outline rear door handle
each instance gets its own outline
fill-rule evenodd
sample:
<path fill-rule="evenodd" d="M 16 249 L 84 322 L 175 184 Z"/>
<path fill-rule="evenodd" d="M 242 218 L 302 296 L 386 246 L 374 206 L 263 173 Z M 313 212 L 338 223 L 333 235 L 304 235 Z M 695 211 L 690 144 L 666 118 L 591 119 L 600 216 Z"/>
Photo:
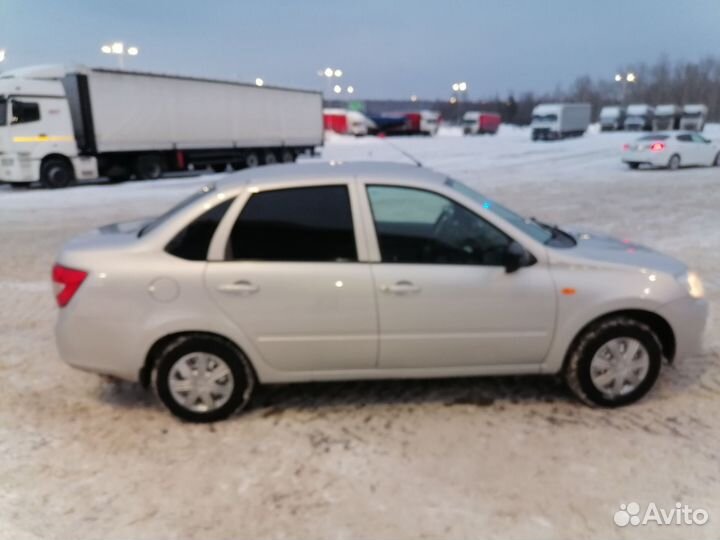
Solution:
<path fill-rule="evenodd" d="M 249 281 L 243 280 L 242 280 L 231 283 L 222 284 L 217 287 L 218 291 L 226 293 L 246 295 L 252 294 L 258 292 L 260 288 L 256 285 Z"/>
<path fill-rule="evenodd" d="M 399 281 L 392 285 L 385 285 L 381 287 L 381 290 L 386 293 L 399 295 L 417 293 L 421 291 L 421 287 L 418 286 L 407 280 Z"/>

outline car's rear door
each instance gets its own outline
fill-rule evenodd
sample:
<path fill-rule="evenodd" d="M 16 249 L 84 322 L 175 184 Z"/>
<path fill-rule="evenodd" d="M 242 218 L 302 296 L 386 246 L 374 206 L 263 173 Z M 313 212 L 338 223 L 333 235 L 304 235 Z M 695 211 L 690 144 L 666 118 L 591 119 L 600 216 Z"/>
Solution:
<path fill-rule="evenodd" d="M 206 273 L 207 290 L 227 316 L 231 318 L 271 367 L 278 370 L 303 371 L 358 369 L 375 367 L 377 359 L 377 312 L 370 268 L 366 263 L 359 262 L 359 244 L 355 230 L 355 216 L 348 185 L 340 183 L 264 190 L 260 189 L 250 194 L 229 234 L 225 260 L 208 262 Z"/>
<path fill-rule="evenodd" d="M 476 214 L 445 197 L 431 191 L 400 186 L 368 185 L 367 190 L 381 261 L 372 265 L 378 300 L 381 368 L 445 368 L 515 364 L 535 365 L 543 362 L 552 338 L 556 306 L 555 287 L 547 265 L 536 264 L 508 274 L 503 265 L 504 254 L 512 239 Z"/>

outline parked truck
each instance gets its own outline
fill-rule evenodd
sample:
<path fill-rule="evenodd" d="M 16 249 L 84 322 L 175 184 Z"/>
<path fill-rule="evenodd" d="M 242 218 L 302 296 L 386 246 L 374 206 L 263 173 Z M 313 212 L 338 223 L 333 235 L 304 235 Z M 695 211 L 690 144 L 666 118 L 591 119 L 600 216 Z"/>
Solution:
<path fill-rule="evenodd" d="M 328 108 L 323 110 L 323 121 L 325 130 L 334 132 L 340 134 L 349 134 L 357 137 L 367 135 L 370 121 L 364 114 L 358 111 L 335 108 Z"/>
<path fill-rule="evenodd" d="M 531 140 L 554 140 L 569 137 L 582 136 L 589 126 L 591 113 L 591 105 L 583 103 L 562 103 L 558 104 L 539 104 L 533 110 L 531 129 Z"/>
<path fill-rule="evenodd" d="M 665 104 L 655 107 L 652 125 L 653 131 L 677 130 L 680 126 L 680 121 L 682 110 L 679 106 L 672 104 Z"/>
<path fill-rule="evenodd" d="M 622 130 L 624 126 L 625 116 L 625 108 L 621 106 L 606 106 L 601 109 L 599 116 L 599 120 L 601 131 L 615 131 Z"/>
<path fill-rule="evenodd" d="M 0 77 L 0 180 L 18 185 L 39 181 L 46 187 L 64 187 L 79 179 L 92 179 L 103 175 L 117 182 L 134 176 L 140 179 L 156 179 L 165 172 L 210 167 L 215 171 L 294 161 L 299 154 L 312 151 L 323 142 L 322 95 L 318 92 L 252 85 L 226 81 L 81 67 L 67 69 L 62 66 L 38 66 L 5 72 Z"/>
<path fill-rule="evenodd" d="M 683 111 L 681 117 L 679 129 L 691 131 L 703 131 L 708 113 L 708 109 L 706 105 L 702 104 L 688 104 L 683 107 Z"/>
<path fill-rule="evenodd" d="M 638 131 L 642 130 L 649 131 L 652 129 L 654 114 L 654 108 L 647 104 L 632 104 L 627 107 L 627 115 L 625 121 L 625 130 Z"/>
<path fill-rule="evenodd" d="M 476 111 L 468 111 L 463 116 L 463 130 L 464 134 L 496 134 L 501 123 L 501 117 L 499 114 L 495 113 Z"/>

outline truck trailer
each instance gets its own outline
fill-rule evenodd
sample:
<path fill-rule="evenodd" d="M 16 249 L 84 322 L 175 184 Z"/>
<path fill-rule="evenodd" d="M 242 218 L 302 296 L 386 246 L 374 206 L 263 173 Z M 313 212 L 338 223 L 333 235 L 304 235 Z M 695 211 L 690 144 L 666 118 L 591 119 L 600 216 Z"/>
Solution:
<path fill-rule="evenodd" d="M 463 116 L 463 132 L 465 135 L 476 134 L 496 134 L 501 123 L 501 116 L 496 113 L 476 111 L 468 111 Z"/>
<path fill-rule="evenodd" d="M 553 140 L 579 136 L 583 135 L 589 126 L 591 113 L 591 105 L 583 103 L 561 103 L 557 104 L 539 104 L 533 110 L 531 128 L 531 140 Z"/>
<path fill-rule="evenodd" d="M 0 73 L 0 180 L 22 186 L 37 181 L 50 188 L 66 187 L 78 179 L 107 177 L 112 181 L 159 178 L 164 172 L 211 167 L 215 171 L 294 161 L 299 154 L 312 151 L 323 142 L 322 96 L 320 92 L 254 85 L 228 81 L 84 67 L 37 66 Z"/>

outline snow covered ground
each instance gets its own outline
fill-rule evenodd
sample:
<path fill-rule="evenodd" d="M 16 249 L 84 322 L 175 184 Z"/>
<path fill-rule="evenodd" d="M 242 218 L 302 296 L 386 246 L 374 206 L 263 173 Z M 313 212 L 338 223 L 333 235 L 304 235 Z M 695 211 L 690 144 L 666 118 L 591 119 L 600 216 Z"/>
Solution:
<path fill-rule="evenodd" d="M 595 410 L 577 404 L 554 379 L 511 378 L 303 385 L 262 390 L 249 412 L 214 426 L 181 425 L 160 407 L 156 399 L 135 385 L 110 383 L 66 367 L 56 356 L 52 331 L 56 310 L 48 277 L 55 253 L 67 238 L 100 224 L 156 214 L 213 176 L 111 185 L 89 185 L 58 191 L 0 189 L 0 378 L 0 538 L 336 538 L 359 537 L 402 538 L 436 537 L 533 538 L 717 538 L 720 527 L 720 331 L 717 315 L 710 321 L 705 354 L 665 368 L 656 391 L 637 405 L 615 411 Z M 553 222 L 580 224 L 637 240 L 685 260 L 701 273 L 715 314 L 720 308 L 720 169 L 699 168 L 676 171 L 627 170 L 618 159 L 626 134 L 591 133 L 580 139 L 531 143 L 527 129 L 505 128 L 496 136 L 463 137 L 449 129 L 434 138 L 359 139 L 334 136 L 323 149 L 323 160 L 406 160 L 395 146 L 413 154 L 425 164 L 475 186 L 508 206 Z M 635 501 L 671 509 L 676 501 L 709 511 L 711 521 L 703 527 L 615 527 L 612 517 L 620 504 Z M 706 135 L 720 139 L 720 126 L 709 126 Z"/>

